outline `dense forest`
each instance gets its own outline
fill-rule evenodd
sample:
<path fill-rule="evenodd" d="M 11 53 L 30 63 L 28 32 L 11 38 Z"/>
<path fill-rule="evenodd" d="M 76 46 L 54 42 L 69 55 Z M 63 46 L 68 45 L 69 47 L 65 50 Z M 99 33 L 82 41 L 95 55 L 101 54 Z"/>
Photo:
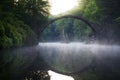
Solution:
<path fill-rule="evenodd" d="M 36 38 L 39 33 L 40 30 L 38 29 L 43 26 L 41 25 L 44 24 L 47 20 L 47 18 L 49 13 L 48 8 L 49 10 L 49 6 L 47 1 L 37 0 L 38 1 L 34 0 L 4 0 L 0 1 L 0 48 L 5 48 L 16 47 L 24 45 L 32 45 L 36 43 Z M 32 41 L 28 42 L 29 38 Z"/>
<path fill-rule="evenodd" d="M 18 50 L 16 50 L 17 54 L 11 52 L 14 52 L 8 49 L 22 48 L 20 47 L 32 46 L 36 45 L 41 41 L 62 41 L 64 36 L 67 40 L 72 41 L 82 41 L 86 40 L 87 42 L 92 37 L 93 39 L 93 32 L 90 27 L 80 20 L 68 18 L 58 20 L 51 24 L 47 26 L 48 27 L 44 26 L 50 19 L 48 18 L 54 18 L 53 16 L 51 17 L 49 12 L 50 6 L 47 0 L 1 0 L 0 3 L 0 55 L 0 80 L 25 80 L 26 77 L 28 79 L 26 80 L 31 80 L 31 76 L 33 80 L 47 80 L 51 79 L 47 72 L 48 69 L 44 69 L 44 68 L 48 68 L 46 64 L 44 62 L 40 56 L 38 60 L 38 54 L 35 55 L 31 54 L 35 52 L 31 52 L 29 56 L 26 56 L 26 53 L 22 51 Z M 84 17 L 91 22 L 94 23 L 98 24 L 98 27 L 102 28 L 96 34 L 101 41 L 102 37 L 105 41 L 107 38 L 107 42 L 111 41 L 115 42 L 120 43 L 120 1 L 118 0 L 78 0 L 79 6 L 76 8 L 63 15 L 67 15 L 69 12 L 70 14 L 79 16 L 79 15 Z M 72 76 L 77 80 L 119 80 L 120 78 L 119 79 L 120 72 L 119 67 L 116 68 L 117 72 L 111 72 L 107 71 L 107 68 L 101 67 L 99 64 L 99 67 L 95 67 L 84 72 L 80 74 Z M 40 60 L 41 62 L 39 63 L 40 67 L 38 68 L 38 65 L 37 61 Z M 28 51 L 33 50 L 30 48 L 23 51 Z M 42 34 L 41 32 L 44 28 L 44 27 L 46 27 L 46 28 Z M 7 51 L 7 53 L 4 53 L 3 49 Z M 36 70 L 40 69 L 40 71 Z M 47 77 L 43 76 L 47 75 Z M 24 54 L 19 54 L 22 53 Z"/>

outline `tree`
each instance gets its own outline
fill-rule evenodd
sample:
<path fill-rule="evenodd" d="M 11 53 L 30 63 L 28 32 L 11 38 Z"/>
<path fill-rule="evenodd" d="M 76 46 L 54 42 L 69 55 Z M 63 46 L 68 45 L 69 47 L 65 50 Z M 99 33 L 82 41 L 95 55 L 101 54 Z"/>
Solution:
<path fill-rule="evenodd" d="M 0 12 L 1 24 L 0 26 L 2 26 L 1 29 L 2 31 L 0 36 L 1 38 L 0 48 L 5 48 L 17 46 L 21 46 L 25 44 L 28 45 L 32 45 L 37 43 L 37 38 L 36 40 L 35 36 L 39 35 L 40 31 L 45 23 L 46 21 L 47 23 L 47 18 L 49 13 L 48 9 L 49 10 L 48 2 L 47 1 L 39 0 L 17 0 L 19 1 L 15 0 L 4 0 L 4 1 L 2 0 L 0 3 Z M 29 37 L 30 40 L 30 36 L 34 38 L 35 39 L 31 39 L 31 42 L 27 41 Z M 2 33 L 3 31 L 4 33 Z M 4 34 L 4 36 L 2 35 Z"/>
<path fill-rule="evenodd" d="M 16 52 L 13 51 L 17 50 L 16 47 L 28 46 L 32 46 L 38 44 L 38 37 L 39 32 L 42 28 L 44 26 L 41 26 L 47 22 L 47 18 L 49 14 L 49 10 L 48 3 L 47 1 L 39 0 L 1 0 L 0 3 L 0 64 L 1 62 L 0 69 L 0 80 L 17 80 L 22 78 L 25 77 L 25 74 L 30 71 L 31 65 L 34 65 L 35 62 L 29 64 L 27 60 L 29 60 L 28 55 L 24 55 L 25 51 L 20 52 L 22 51 L 21 50 Z M 45 72 L 44 75 L 48 75 L 46 70 L 42 71 Z M 34 60 L 32 55 L 31 57 L 34 62 L 36 60 L 36 56 Z M 32 66 L 33 70 L 36 69 L 36 68 Z M 11 51 L 14 46 L 14 48 L 15 50 Z M 29 55 L 30 56 L 30 52 L 27 52 Z M 27 62 L 25 67 L 24 63 Z M 41 63 L 42 66 L 45 63 Z M 5 50 L 6 52 L 4 52 L 4 48 Z M 47 79 L 49 80 L 49 76 Z M 6 49 L 7 48 L 9 49 Z M 24 57 L 21 57 L 22 56 Z M 42 77 L 43 79 L 43 76 Z"/>

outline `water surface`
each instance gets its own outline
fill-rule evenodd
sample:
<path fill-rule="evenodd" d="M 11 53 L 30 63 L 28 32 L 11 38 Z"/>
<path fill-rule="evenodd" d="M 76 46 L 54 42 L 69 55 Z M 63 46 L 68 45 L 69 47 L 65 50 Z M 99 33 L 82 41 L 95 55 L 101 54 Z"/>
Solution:
<path fill-rule="evenodd" d="M 49 43 L 39 43 L 39 47 L 40 53 L 46 62 L 54 68 L 58 70 L 59 71 L 70 73 L 71 72 L 75 72 L 85 69 L 85 68 L 90 66 L 95 60 L 97 61 L 101 61 L 111 64 L 113 64 L 109 62 L 115 61 L 113 60 L 120 57 L 120 46 L 116 45 L 110 45 L 94 44 L 87 44 L 79 42 L 63 43 L 57 42 L 51 43 L 47 42 Z"/>

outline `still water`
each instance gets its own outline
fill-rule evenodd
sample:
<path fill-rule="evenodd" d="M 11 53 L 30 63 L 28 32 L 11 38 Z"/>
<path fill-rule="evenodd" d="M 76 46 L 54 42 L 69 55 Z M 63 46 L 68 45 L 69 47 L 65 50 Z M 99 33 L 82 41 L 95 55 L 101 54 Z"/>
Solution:
<path fill-rule="evenodd" d="M 93 64 L 94 61 L 96 61 L 96 63 L 103 63 L 102 65 L 109 67 L 112 69 L 112 68 L 116 68 L 116 63 L 119 62 L 120 54 L 120 46 L 118 45 L 112 45 L 96 44 L 88 44 L 79 42 L 63 43 L 57 42 L 51 43 L 47 42 L 49 43 L 39 43 L 39 50 L 41 55 L 47 63 L 51 66 L 56 70 L 60 72 L 69 73 L 80 71 Z M 57 80 L 60 78 L 56 79 Z"/>
<path fill-rule="evenodd" d="M 42 56 L 45 62 L 46 61 L 51 67 L 49 71 L 48 72 L 50 76 L 51 74 L 51 80 L 60 80 L 58 79 L 67 80 L 72 80 L 74 79 L 70 76 L 63 75 L 65 76 L 59 76 L 62 75 L 54 72 L 69 73 L 71 73 L 81 71 L 86 71 L 88 67 L 89 68 L 94 65 L 98 70 L 103 70 L 100 72 L 106 72 L 107 75 L 108 73 L 112 75 L 114 74 L 114 79 L 115 77 L 115 76 L 120 75 L 120 46 L 118 45 L 114 45 L 96 44 L 89 44 L 78 42 L 65 43 L 57 42 L 51 43 L 49 42 L 45 43 L 39 43 L 39 45 L 37 46 L 31 47 L 17 48 L 19 49 L 13 48 L 15 49 L 9 49 L 0 51 L 1 55 L 2 54 L 4 55 L 0 56 L 4 58 L 4 60 L 0 62 L 9 63 L 10 63 L 10 67 L 8 72 L 14 71 L 14 74 L 18 74 L 15 72 L 23 71 L 29 67 L 36 59 L 37 54 L 33 54 L 39 52 L 40 56 Z M 4 67 L 5 64 L 0 64 L 1 68 L 7 69 L 9 67 Z M 106 71 L 108 71 L 107 73 Z"/>

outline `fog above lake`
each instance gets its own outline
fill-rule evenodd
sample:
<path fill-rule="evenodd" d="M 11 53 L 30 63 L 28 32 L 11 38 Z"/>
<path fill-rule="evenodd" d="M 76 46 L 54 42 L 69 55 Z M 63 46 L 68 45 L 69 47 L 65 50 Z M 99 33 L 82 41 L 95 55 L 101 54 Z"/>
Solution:
<path fill-rule="evenodd" d="M 89 44 L 78 42 L 64 43 L 56 42 L 52 43 L 46 42 L 48 43 L 39 43 L 38 48 L 39 46 L 39 50 L 41 55 L 48 64 L 59 71 L 70 73 L 71 72 L 75 72 L 83 69 L 91 65 L 95 59 L 99 60 L 103 60 L 102 61 L 107 63 L 108 60 L 109 60 L 110 61 L 114 59 L 119 57 L 120 56 L 119 52 L 120 54 L 120 46 L 116 45 L 110 45 L 94 44 Z M 108 58 L 110 59 L 106 60 Z"/>

